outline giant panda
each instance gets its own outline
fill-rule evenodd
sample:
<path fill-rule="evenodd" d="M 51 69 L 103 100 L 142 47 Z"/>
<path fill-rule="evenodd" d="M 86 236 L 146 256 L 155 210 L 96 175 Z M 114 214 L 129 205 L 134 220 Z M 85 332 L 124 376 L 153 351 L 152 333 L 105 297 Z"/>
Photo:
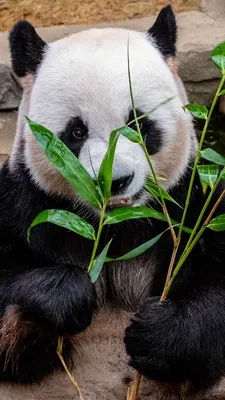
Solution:
<path fill-rule="evenodd" d="M 157 175 L 164 178 L 162 185 L 183 208 L 197 147 L 192 118 L 183 108 L 187 101 L 185 90 L 177 72 L 175 57 L 177 30 L 175 16 L 169 5 L 160 12 L 153 26 L 145 33 L 116 28 L 92 29 L 78 33 L 49 44 L 45 43 L 27 21 L 19 21 L 10 32 L 10 45 L 13 70 L 23 87 L 23 96 L 19 111 L 16 134 L 11 155 L 0 170 L 0 302 L 1 306 L 0 345 L 0 398 L 5 400 L 48 399 L 75 399 L 80 398 L 60 365 L 56 352 L 58 336 L 64 336 L 63 354 L 67 364 L 75 376 L 85 399 L 125 399 L 128 386 L 138 370 L 143 375 L 138 399 L 157 399 L 186 387 L 188 397 L 206 398 L 203 393 L 218 383 L 225 373 L 225 234 L 208 231 L 195 248 L 175 280 L 167 300 L 160 302 L 173 245 L 169 231 L 151 250 L 133 260 L 116 262 L 105 265 L 96 284 L 91 283 L 87 270 L 93 243 L 87 239 L 50 224 L 42 224 L 33 229 L 28 243 L 27 231 L 36 214 L 46 209 L 65 209 L 76 213 L 97 227 L 99 215 L 96 209 L 85 203 L 47 159 L 37 144 L 25 120 L 25 115 L 54 132 L 70 149 L 93 177 L 97 174 L 106 150 L 111 131 L 133 120 L 127 69 L 127 46 L 129 42 L 131 76 L 135 107 L 138 115 L 156 109 L 153 113 L 141 121 L 140 128 Z M 114 162 L 111 207 L 148 205 L 157 208 L 157 203 L 143 191 L 143 186 L 150 172 L 141 147 L 121 136 L 118 141 Z M 164 222 L 143 219 L 118 224 L 104 230 L 100 248 L 113 238 L 109 255 L 115 259 L 167 229 Z M 204 201 L 201 185 L 196 177 L 185 225 L 192 228 Z M 180 222 L 182 209 L 168 201 L 168 210 L 172 218 Z M 216 214 L 224 213 L 225 206 L 222 202 Z M 182 251 L 188 236 L 183 233 L 181 247 Z M 216 196 L 222 191 L 219 186 Z"/>

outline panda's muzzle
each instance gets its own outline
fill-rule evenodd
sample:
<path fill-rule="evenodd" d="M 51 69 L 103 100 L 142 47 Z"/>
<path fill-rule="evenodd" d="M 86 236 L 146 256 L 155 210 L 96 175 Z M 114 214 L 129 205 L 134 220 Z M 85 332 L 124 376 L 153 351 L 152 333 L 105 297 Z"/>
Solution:
<path fill-rule="evenodd" d="M 132 206 L 135 202 L 141 195 L 142 194 L 142 190 L 131 196 L 126 196 L 126 191 L 132 182 L 134 177 L 134 173 L 131 174 L 115 180 L 113 180 L 111 188 L 111 197 L 107 205 L 107 208 L 111 209 L 112 208 L 121 207 Z"/>
<path fill-rule="evenodd" d="M 133 180 L 134 176 L 134 171 L 132 174 L 116 179 L 115 178 L 112 182 L 111 189 L 111 193 L 112 197 L 115 196 L 125 193 L 123 192 L 126 190 Z"/>

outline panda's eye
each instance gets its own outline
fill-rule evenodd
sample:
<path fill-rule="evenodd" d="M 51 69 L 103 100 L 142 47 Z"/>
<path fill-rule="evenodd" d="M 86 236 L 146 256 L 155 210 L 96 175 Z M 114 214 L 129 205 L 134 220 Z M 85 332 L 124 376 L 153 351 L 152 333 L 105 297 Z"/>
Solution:
<path fill-rule="evenodd" d="M 77 139 L 78 140 L 82 140 L 86 137 L 86 133 L 85 130 L 84 130 L 80 128 L 73 128 L 72 133 L 73 138 Z"/>

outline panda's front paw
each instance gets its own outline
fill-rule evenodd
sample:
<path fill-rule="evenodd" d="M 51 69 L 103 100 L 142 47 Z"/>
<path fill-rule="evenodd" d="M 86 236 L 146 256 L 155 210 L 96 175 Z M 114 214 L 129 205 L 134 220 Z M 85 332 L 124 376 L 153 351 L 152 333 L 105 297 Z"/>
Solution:
<path fill-rule="evenodd" d="M 189 313 L 185 306 L 178 306 L 169 300 L 160 303 L 159 299 L 149 301 L 143 307 L 135 316 L 130 325 L 126 330 L 125 337 L 125 344 L 127 352 L 130 357 L 130 365 L 145 376 L 153 380 L 168 382 L 179 384 L 188 381 L 194 390 L 198 390 L 210 385 L 217 379 L 216 374 L 221 375 L 223 373 L 217 369 L 222 355 L 213 358 L 213 348 L 207 348 L 202 342 L 202 333 L 198 320 L 192 320 L 197 317 L 193 311 L 193 314 Z"/>
<path fill-rule="evenodd" d="M 165 319 L 164 310 L 165 304 L 160 303 L 158 298 L 146 303 L 142 309 L 137 313 L 132 321 L 130 326 L 126 329 L 125 338 L 126 351 L 130 357 L 130 365 L 146 376 L 154 380 L 167 381 L 171 381 L 175 377 L 171 362 L 172 360 L 172 352 L 169 356 L 169 351 L 173 341 L 173 337 L 171 337 L 170 326 L 173 322 L 167 318 Z M 171 311 L 168 306 L 170 318 L 174 319 L 175 315 L 171 315 Z"/>
<path fill-rule="evenodd" d="M 87 271 L 77 267 L 71 266 L 63 265 L 54 267 L 35 269 L 28 271 L 20 276 L 15 283 L 14 294 L 12 300 L 12 304 L 18 304 L 25 315 L 26 319 L 31 320 L 35 323 L 51 333 L 61 335 L 78 333 L 84 330 L 90 325 L 96 306 L 96 295 L 94 287 L 91 282 Z"/>

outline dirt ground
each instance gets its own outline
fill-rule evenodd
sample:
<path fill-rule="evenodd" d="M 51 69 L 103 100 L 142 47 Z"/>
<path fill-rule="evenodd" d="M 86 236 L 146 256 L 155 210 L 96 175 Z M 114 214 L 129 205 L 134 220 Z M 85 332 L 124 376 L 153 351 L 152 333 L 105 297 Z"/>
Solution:
<path fill-rule="evenodd" d="M 111 21 L 144 17 L 154 14 L 170 2 L 173 6 L 176 12 L 198 9 L 198 0 L 109 0 L 22 0 L 0 0 L 0 31 L 6 31 L 10 30 L 14 23 L 21 19 L 28 19 L 35 27 L 68 24 L 68 25 L 77 24 L 97 23 Z"/>

